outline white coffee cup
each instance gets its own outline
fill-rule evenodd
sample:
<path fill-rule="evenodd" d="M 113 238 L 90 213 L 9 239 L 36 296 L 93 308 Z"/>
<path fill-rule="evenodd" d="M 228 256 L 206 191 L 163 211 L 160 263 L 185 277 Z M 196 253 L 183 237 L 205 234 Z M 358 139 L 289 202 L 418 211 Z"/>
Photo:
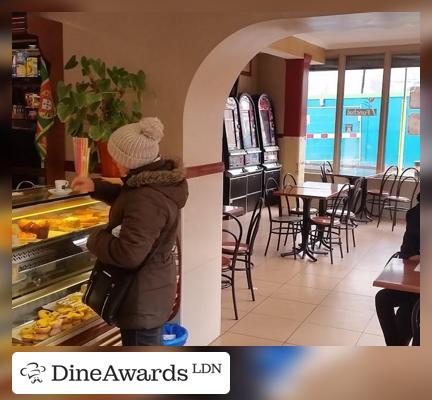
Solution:
<path fill-rule="evenodd" d="M 69 186 L 69 182 L 66 180 L 55 180 L 55 185 L 56 191 L 63 191 Z"/>

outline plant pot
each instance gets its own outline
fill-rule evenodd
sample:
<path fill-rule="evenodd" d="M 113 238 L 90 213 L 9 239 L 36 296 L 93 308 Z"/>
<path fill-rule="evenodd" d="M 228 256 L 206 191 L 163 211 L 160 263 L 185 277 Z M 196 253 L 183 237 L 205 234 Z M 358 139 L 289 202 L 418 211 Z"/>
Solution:
<path fill-rule="evenodd" d="M 107 148 L 107 142 L 98 142 L 97 144 L 100 158 L 102 174 L 103 177 L 114 178 L 118 178 L 121 176 L 119 171 L 114 161 L 110 155 Z"/>
<path fill-rule="evenodd" d="M 89 142 L 89 138 L 73 137 L 73 145 L 74 161 L 75 171 L 78 176 L 82 176 L 87 177 L 89 172 L 90 151 Z"/>

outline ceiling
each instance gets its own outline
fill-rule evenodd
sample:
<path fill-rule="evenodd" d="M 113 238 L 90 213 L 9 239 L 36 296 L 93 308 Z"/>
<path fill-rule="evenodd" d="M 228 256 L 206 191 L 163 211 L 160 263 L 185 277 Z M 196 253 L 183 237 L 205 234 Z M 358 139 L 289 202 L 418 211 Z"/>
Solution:
<path fill-rule="evenodd" d="M 415 12 L 410 13 L 406 12 L 399 12 L 395 13 L 379 13 L 355 14 L 333 17 L 335 23 L 329 23 L 328 25 L 312 31 L 295 35 L 298 38 L 326 49 L 335 49 L 364 47 L 394 45 L 415 44 L 420 43 L 420 14 Z"/>

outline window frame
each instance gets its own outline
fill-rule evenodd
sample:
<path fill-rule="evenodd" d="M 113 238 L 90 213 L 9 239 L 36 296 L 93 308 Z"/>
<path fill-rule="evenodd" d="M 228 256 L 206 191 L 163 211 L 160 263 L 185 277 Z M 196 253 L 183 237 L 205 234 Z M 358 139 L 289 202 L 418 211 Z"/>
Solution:
<path fill-rule="evenodd" d="M 335 130 L 335 134 L 333 158 L 333 168 L 336 173 L 340 172 L 342 131 L 344 90 L 345 82 L 346 60 L 348 56 L 375 54 L 384 54 L 383 79 L 381 95 L 381 102 L 378 143 L 376 167 L 376 173 L 380 173 L 384 171 L 385 167 L 385 152 L 387 129 L 387 124 L 390 86 L 393 55 L 410 54 L 420 54 L 420 44 L 413 44 L 411 45 L 406 45 L 382 47 L 383 46 L 376 47 L 345 49 L 334 49 L 326 51 L 326 58 L 337 58 L 338 74 L 336 105 Z"/>

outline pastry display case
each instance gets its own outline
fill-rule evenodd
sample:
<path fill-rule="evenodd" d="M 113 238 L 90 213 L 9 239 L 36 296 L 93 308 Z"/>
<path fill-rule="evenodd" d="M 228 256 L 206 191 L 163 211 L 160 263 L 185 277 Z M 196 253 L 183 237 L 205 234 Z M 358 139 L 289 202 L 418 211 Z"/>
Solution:
<path fill-rule="evenodd" d="M 117 344 L 120 338 L 118 330 L 106 324 L 88 307 L 82 303 L 81 299 L 95 259 L 86 248 L 87 239 L 90 233 L 105 226 L 108 220 L 109 207 L 87 195 L 70 194 L 62 197 L 52 196 L 47 188 L 38 188 L 12 192 L 12 341 L 15 345 L 62 345 Z"/>

